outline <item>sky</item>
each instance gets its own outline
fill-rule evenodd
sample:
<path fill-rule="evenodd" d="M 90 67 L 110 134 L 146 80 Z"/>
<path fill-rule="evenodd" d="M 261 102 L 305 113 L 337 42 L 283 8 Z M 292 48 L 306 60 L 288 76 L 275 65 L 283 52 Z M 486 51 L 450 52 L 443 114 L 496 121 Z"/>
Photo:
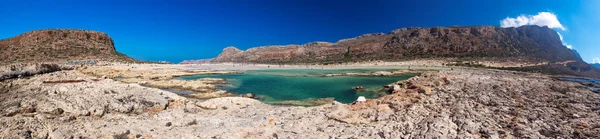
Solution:
<path fill-rule="evenodd" d="M 429 0 L 410 1 L 392 0 L 367 0 L 363 1 L 347 0 L 284 0 L 138 0 L 0 0 L 0 39 L 12 37 L 28 31 L 52 28 L 64 28 L 94 30 L 107 33 L 114 41 L 116 50 L 137 59 L 143 60 L 179 62 L 188 59 L 200 59 L 216 57 L 226 46 L 234 46 L 243 50 L 253 47 L 269 45 L 302 44 L 315 41 L 335 42 L 341 39 L 355 37 L 365 33 L 389 32 L 395 29 L 406 27 L 465 26 L 486 25 L 507 27 L 525 25 L 537 25 L 548 26 L 556 30 L 563 38 L 563 44 L 578 51 L 586 62 L 600 62 L 600 0 L 504 0 L 495 2 L 476 0 L 437 1 Z"/>

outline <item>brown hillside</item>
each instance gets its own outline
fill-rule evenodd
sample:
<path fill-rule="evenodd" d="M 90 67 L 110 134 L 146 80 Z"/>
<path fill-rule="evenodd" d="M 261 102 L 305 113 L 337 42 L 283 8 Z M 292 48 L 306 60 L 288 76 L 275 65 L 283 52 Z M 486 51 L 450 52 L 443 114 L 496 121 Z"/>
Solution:
<path fill-rule="evenodd" d="M 569 65 L 556 69 L 556 65 L 542 66 L 550 68 L 542 70 L 538 67 L 525 70 L 539 71 L 545 71 L 555 69 L 559 70 L 551 73 L 600 77 L 600 71 L 584 62 L 563 45 L 557 33 L 548 27 L 530 26 L 524 26 L 516 28 L 504 28 L 493 26 L 473 26 L 471 27 L 453 27 L 445 28 L 441 27 L 429 28 L 405 28 L 394 30 L 388 33 L 367 34 L 354 38 L 341 40 L 335 43 L 317 42 L 302 45 L 268 46 L 252 48 L 245 51 L 240 50 L 234 47 L 228 47 L 217 57 L 211 62 L 240 62 L 263 63 L 329 63 L 376 60 L 397 61 L 427 58 L 453 58 L 466 61 L 483 59 L 500 62 L 521 61 L 536 63 L 542 62 L 553 63 L 574 60 Z"/>
<path fill-rule="evenodd" d="M 15 37 L 2 40 L 0 40 L 0 62 L 4 64 L 11 63 L 19 63 L 54 62 L 77 61 L 91 60 L 104 61 L 132 61 L 134 60 L 116 51 L 113 41 L 107 34 L 101 32 L 81 30 L 73 30 L 54 29 L 50 30 L 40 30 L 28 32 Z"/>

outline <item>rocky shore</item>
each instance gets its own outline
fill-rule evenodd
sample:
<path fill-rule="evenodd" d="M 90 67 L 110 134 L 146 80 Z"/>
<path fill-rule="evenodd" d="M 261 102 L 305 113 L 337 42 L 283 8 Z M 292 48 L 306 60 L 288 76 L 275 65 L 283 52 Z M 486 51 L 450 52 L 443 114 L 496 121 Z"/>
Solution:
<path fill-rule="evenodd" d="M 548 75 L 510 71 L 481 69 L 467 70 L 445 70 L 423 74 L 408 80 L 388 85 L 389 95 L 383 97 L 350 104 L 333 103 L 314 107 L 286 106 L 269 105 L 253 99 L 240 97 L 224 97 L 199 101 L 182 97 L 173 93 L 132 83 L 127 83 L 110 79 L 112 74 L 106 75 L 108 79 L 86 73 L 84 69 L 60 71 L 7 80 L 0 82 L 0 137 L 7 138 L 600 138 L 600 96 L 579 83 L 558 80 Z M 133 78 L 156 80 L 149 76 Z M 51 82 L 53 81 L 78 81 L 76 82 Z"/>
<path fill-rule="evenodd" d="M 133 64 L 133 66 L 89 66 L 78 68 L 77 70 L 82 73 L 104 79 L 113 79 L 118 80 L 124 83 L 132 83 L 157 88 L 172 89 L 197 92 L 188 96 L 203 99 L 230 96 L 235 96 L 234 94 L 220 90 L 219 91 L 215 84 L 223 84 L 227 82 L 223 79 L 211 78 L 206 78 L 195 80 L 183 80 L 175 79 L 175 77 L 203 74 L 238 74 L 241 72 L 229 71 L 218 71 L 194 69 L 182 69 L 177 67 L 165 68 L 138 68 L 135 66 L 143 65 L 145 64 Z"/>

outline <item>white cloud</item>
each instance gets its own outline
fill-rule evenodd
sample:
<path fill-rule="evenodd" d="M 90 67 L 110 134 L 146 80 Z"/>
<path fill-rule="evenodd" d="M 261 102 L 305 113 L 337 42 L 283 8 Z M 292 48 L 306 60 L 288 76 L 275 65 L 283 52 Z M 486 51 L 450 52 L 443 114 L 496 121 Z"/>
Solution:
<path fill-rule="evenodd" d="M 573 46 L 568 44 L 563 44 L 569 49 L 573 49 Z"/>
<path fill-rule="evenodd" d="M 568 48 L 569 49 L 573 49 L 573 46 L 569 44 L 567 44 L 564 40 L 563 42 L 563 37 L 558 31 L 557 34 L 558 34 L 560 39 L 564 46 Z"/>
<path fill-rule="evenodd" d="M 563 36 L 561 34 L 557 32 L 557 34 L 558 34 L 561 41 L 563 41 Z"/>
<path fill-rule="evenodd" d="M 595 57 L 593 60 L 593 63 L 600 63 L 600 58 L 599 57 Z"/>
<path fill-rule="evenodd" d="M 552 13 L 548 12 L 541 12 L 536 15 L 521 15 L 515 18 L 512 18 L 508 17 L 503 20 L 500 21 L 501 27 L 517 27 L 525 25 L 530 25 L 547 26 L 550 28 L 559 29 L 564 31 L 566 29 L 558 20 L 556 15 Z"/>

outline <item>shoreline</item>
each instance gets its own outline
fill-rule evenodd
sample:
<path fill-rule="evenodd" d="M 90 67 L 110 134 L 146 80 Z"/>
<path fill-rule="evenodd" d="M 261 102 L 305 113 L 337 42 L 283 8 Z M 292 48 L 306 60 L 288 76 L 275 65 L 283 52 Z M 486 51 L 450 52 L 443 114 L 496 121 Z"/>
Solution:
<path fill-rule="evenodd" d="M 552 75 L 501 70 L 474 68 L 470 70 L 441 70 L 420 75 L 407 80 L 389 84 L 392 94 L 352 104 L 333 103 L 312 107 L 270 105 L 253 99 L 240 97 L 222 97 L 199 101 L 183 97 L 174 93 L 133 83 L 126 83 L 84 74 L 79 69 L 60 71 L 1 81 L 0 96 L 0 136 L 9 137 L 25 134 L 35 138 L 53 138 L 86 137 L 94 138 L 129 137 L 159 138 L 166 137 L 189 138 L 267 138 L 275 136 L 282 138 L 352 138 L 434 138 L 439 137 L 462 138 L 490 137 L 497 138 L 570 138 L 576 135 L 592 138 L 600 138 L 599 124 L 600 96 L 579 83 L 555 80 Z M 152 65 L 124 65 L 113 68 L 118 70 L 138 72 L 181 70 L 195 70 L 181 65 L 156 66 Z M 84 82 L 54 83 L 43 83 L 58 80 L 81 80 Z M 143 74 L 141 78 L 160 77 L 154 74 Z M 430 127 L 429 131 L 421 130 L 422 126 Z"/>

